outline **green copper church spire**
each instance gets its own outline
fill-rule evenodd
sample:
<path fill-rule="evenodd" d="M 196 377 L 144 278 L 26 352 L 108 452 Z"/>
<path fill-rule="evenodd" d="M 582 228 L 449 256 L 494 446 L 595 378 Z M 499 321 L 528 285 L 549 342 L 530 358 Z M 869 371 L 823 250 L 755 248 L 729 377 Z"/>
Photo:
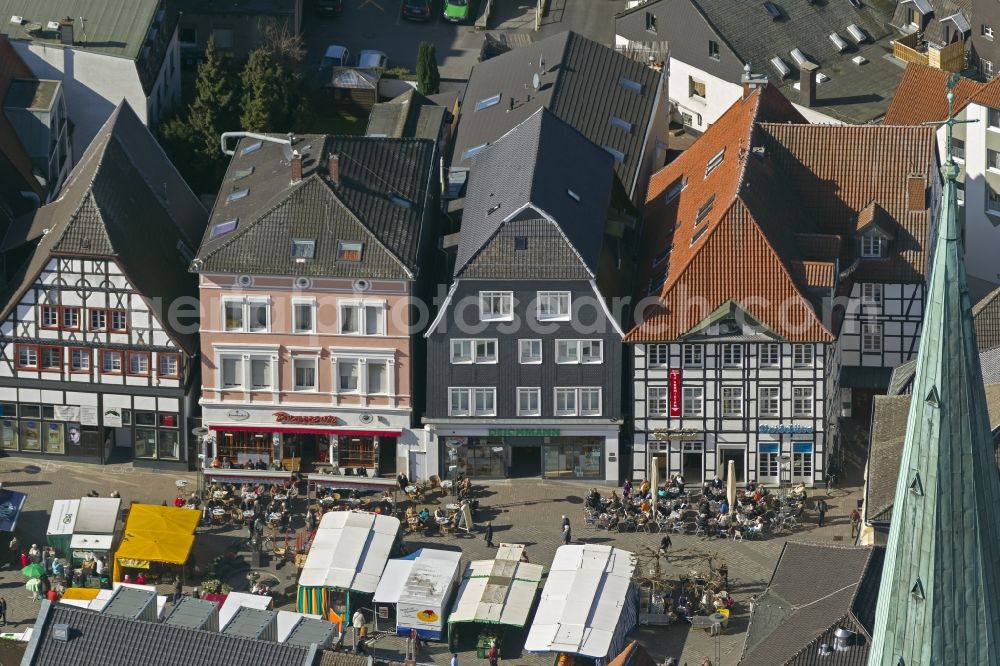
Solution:
<path fill-rule="evenodd" d="M 959 170 L 951 156 L 951 129 L 957 122 L 952 111 L 954 78 L 949 81 L 949 118 L 941 124 L 947 125 L 946 160 L 941 169 L 944 180 L 942 202 L 928 290 L 905 441 L 875 619 L 875 630 L 868 661 L 868 666 L 928 666 L 945 665 L 1000 666 L 1000 482 L 988 418 L 982 374 L 972 322 L 959 223 L 955 183 Z"/>

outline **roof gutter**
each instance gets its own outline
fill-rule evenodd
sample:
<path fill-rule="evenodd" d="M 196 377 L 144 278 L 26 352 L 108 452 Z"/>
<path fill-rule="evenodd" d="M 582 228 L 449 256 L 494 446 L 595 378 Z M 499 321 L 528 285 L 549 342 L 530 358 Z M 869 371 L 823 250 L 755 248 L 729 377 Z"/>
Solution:
<path fill-rule="evenodd" d="M 248 132 L 223 132 L 220 138 L 220 149 L 223 154 L 231 156 L 235 154 L 235 149 L 227 149 L 227 140 L 233 138 L 250 138 L 291 146 L 293 142 L 289 139 L 281 139 L 264 134 Z"/>

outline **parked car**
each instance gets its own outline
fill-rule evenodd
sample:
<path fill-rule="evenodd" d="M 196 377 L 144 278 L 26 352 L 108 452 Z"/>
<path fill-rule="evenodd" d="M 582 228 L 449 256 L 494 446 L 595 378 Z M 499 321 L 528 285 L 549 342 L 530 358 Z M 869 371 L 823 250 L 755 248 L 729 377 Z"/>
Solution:
<path fill-rule="evenodd" d="M 401 9 L 401 14 L 402 18 L 419 21 L 423 21 L 430 18 L 431 12 L 430 0 L 402 0 Z"/>
<path fill-rule="evenodd" d="M 469 0 L 444 0 L 444 7 L 443 18 L 448 21 L 456 23 L 464 23 L 469 19 L 470 7 Z"/>
<path fill-rule="evenodd" d="M 349 59 L 350 55 L 349 51 L 346 47 L 338 45 L 329 45 L 326 50 L 323 58 L 320 64 L 321 71 L 338 67 L 348 66 Z"/>
<path fill-rule="evenodd" d="M 362 50 L 359 54 L 356 67 L 368 69 L 386 69 L 388 66 L 388 56 L 383 52 L 375 50 Z"/>
<path fill-rule="evenodd" d="M 316 14 L 323 16 L 339 16 L 343 10 L 343 0 L 313 0 L 313 8 Z"/>

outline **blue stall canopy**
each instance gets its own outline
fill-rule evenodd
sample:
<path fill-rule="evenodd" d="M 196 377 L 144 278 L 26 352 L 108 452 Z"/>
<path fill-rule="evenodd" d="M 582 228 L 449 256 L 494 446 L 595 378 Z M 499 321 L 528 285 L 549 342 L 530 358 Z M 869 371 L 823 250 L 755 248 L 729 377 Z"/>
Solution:
<path fill-rule="evenodd" d="M 27 496 L 23 493 L 10 490 L 0 487 L 0 531 L 5 532 L 14 532 L 16 528 L 17 522 L 26 500 Z"/>

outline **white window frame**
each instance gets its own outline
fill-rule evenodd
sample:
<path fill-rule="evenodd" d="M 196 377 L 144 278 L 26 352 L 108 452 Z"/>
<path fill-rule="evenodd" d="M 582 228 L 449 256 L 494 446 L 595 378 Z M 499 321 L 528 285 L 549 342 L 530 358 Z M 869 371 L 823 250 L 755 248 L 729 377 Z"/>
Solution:
<path fill-rule="evenodd" d="M 217 387 L 221 390 L 244 390 L 246 379 L 245 381 L 244 355 L 237 353 L 221 353 L 217 355 Z M 224 379 L 225 375 L 224 366 L 227 360 L 234 361 L 236 365 L 236 383 L 230 385 L 226 385 Z"/>
<path fill-rule="evenodd" d="M 451 340 L 450 347 L 450 356 L 452 364 L 496 364 L 498 361 L 498 339 L 494 338 L 456 338 Z M 481 353 L 480 345 L 492 346 L 493 351 L 492 356 Z M 457 358 L 455 353 L 456 347 L 460 347 L 463 351 L 468 348 L 468 354 L 463 353 Z"/>
<path fill-rule="evenodd" d="M 684 344 L 682 347 L 682 363 L 684 368 L 700 368 L 704 366 L 704 345 L 698 344 Z"/>
<path fill-rule="evenodd" d="M 496 388 L 492 387 L 473 387 L 471 390 L 471 400 L 470 404 L 474 416 L 496 416 Z M 490 397 L 491 408 L 485 409 L 481 409 L 477 408 L 479 395 L 488 396 Z"/>
<path fill-rule="evenodd" d="M 721 344 L 720 356 L 722 368 L 738 368 L 743 367 L 743 349 L 741 344 L 728 344 Z"/>
<path fill-rule="evenodd" d="M 540 387 L 517 387 L 516 398 L 516 412 L 518 416 L 541 416 L 541 391 Z M 529 406 L 525 409 L 522 405 L 522 398 L 526 398 Z M 535 407 L 530 407 L 533 402 Z"/>
<path fill-rule="evenodd" d="M 602 402 L 603 396 L 601 387 L 578 387 L 577 403 L 580 416 L 593 417 L 598 417 L 602 415 Z M 596 408 L 592 407 L 588 409 L 585 405 L 585 398 L 592 401 L 595 399 L 596 395 Z"/>
<path fill-rule="evenodd" d="M 463 339 L 458 338 L 450 340 L 450 363 L 454 365 L 461 364 L 474 364 L 474 350 L 473 339 L 465 338 Z"/>
<path fill-rule="evenodd" d="M 812 417 L 814 414 L 815 390 L 815 386 L 792 386 L 792 417 Z"/>
<path fill-rule="evenodd" d="M 389 349 L 346 347 L 330 347 L 330 360 L 333 375 L 332 388 L 333 395 L 364 396 L 387 396 L 394 397 L 396 389 L 395 364 L 395 352 Z M 346 391 L 340 389 L 340 371 L 339 366 L 340 362 L 356 363 L 358 368 L 358 390 Z M 386 391 L 374 393 L 370 390 L 368 364 L 384 364 L 386 368 Z"/>
<path fill-rule="evenodd" d="M 388 359 L 381 359 L 369 358 L 363 365 L 365 366 L 364 385 L 365 395 L 372 396 L 386 396 L 391 394 L 393 384 L 391 374 L 394 364 L 390 363 Z M 385 377 L 383 390 L 379 391 L 373 391 L 371 385 L 371 368 L 380 367 L 384 368 Z"/>
<path fill-rule="evenodd" d="M 585 364 L 599 364 L 603 363 L 603 340 L 599 339 L 585 339 L 579 341 L 580 357 L 580 363 Z"/>
<path fill-rule="evenodd" d="M 804 368 L 813 367 L 815 360 L 815 350 L 812 344 L 806 343 L 795 343 L 793 346 L 793 367 L 798 368 Z"/>
<path fill-rule="evenodd" d="M 573 387 L 554 387 L 554 403 L 553 408 L 555 416 L 576 416 L 579 411 L 579 398 L 577 389 Z M 572 397 L 572 407 L 567 406 L 566 408 L 560 409 L 560 396 Z"/>
<path fill-rule="evenodd" d="M 881 306 L 883 297 L 883 285 L 880 283 L 862 283 L 861 288 L 861 301 L 863 305 L 870 306 Z"/>
<path fill-rule="evenodd" d="M 649 418 L 660 418 L 669 416 L 669 386 L 647 386 L 647 392 L 646 413 Z"/>
<path fill-rule="evenodd" d="M 555 360 L 556 364 L 579 364 L 581 356 L 581 341 L 577 339 L 557 339 L 555 342 Z M 565 346 L 566 354 L 560 354 L 560 346 Z"/>
<path fill-rule="evenodd" d="M 244 379 L 245 389 L 249 391 L 262 392 L 272 391 L 276 389 L 277 384 L 275 374 L 277 369 L 278 361 L 276 356 L 269 354 L 264 354 L 252 353 L 245 356 Z M 269 364 L 268 371 L 268 384 L 257 387 L 253 383 L 253 366 L 255 361 L 265 361 Z"/>
<path fill-rule="evenodd" d="M 861 327 L 861 349 L 862 353 L 881 353 L 883 348 L 883 327 L 881 322 L 862 322 Z"/>
<path fill-rule="evenodd" d="M 781 348 L 779 343 L 763 343 L 758 346 L 758 366 L 762 368 L 775 368 L 780 366 L 781 360 Z"/>
<path fill-rule="evenodd" d="M 293 391 L 298 392 L 316 392 L 318 389 L 318 379 L 319 361 L 318 357 L 312 356 L 294 356 L 291 358 L 292 372 L 292 383 Z M 301 366 L 307 366 L 312 365 L 313 375 L 313 382 L 311 386 L 299 383 L 297 370 Z"/>
<path fill-rule="evenodd" d="M 223 297 L 221 301 L 222 319 L 221 317 L 222 331 L 229 332 L 243 332 L 247 329 L 246 312 L 244 305 L 244 299 L 241 297 Z M 240 313 L 240 323 L 239 327 L 228 327 L 227 322 L 227 307 L 231 305 L 237 305 Z"/>
<path fill-rule="evenodd" d="M 465 387 L 449 387 L 448 392 L 448 412 L 449 416 L 472 416 L 472 411 L 471 396 L 470 389 Z M 464 409 L 461 404 L 463 400 L 465 404 Z"/>
<path fill-rule="evenodd" d="M 338 357 L 334 362 L 334 383 L 337 395 L 359 395 L 363 394 L 362 387 L 362 370 L 364 365 L 361 358 L 354 357 Z M 340 367 L 342 364 L 347 365 L 353 365 L 356 371 L 356 387 L 353 389 L 344 389 L 341 383 L 342 376 Z M 365 372 L 367 367 L 364 367 Z"/>
<path fill-rule="evenodd" d="M 268 297 L 254 296 L 245 296 L 241 297 L 222 297 L 222 330 L 226 332 L 271 333 L 271 302 Z M 240 328 L 228 328 L 226 324 L 226 309 L 229 304 L 239 304 L 241 312 Z M 263 328 L 255 328 L 251 326 L 251 314 L 253 306 L 263 306 L 265 314 L 265 323 Z"/>
<path fill-rule="evenodd" d="M 543 344 L 541 339 L 518 339 L 519 364 L 538 364 L 542 363 L 543 357 Z M 537 348 L 537 355 L 533 353 Z"/>
<path fill-rule="evenodd" d="M 743 415 L 743 386 L 723 386 L 721 389 L 721 409 L 723 418 L 741 418 Z"/>
<path fill-rule="evenodd" d="M 480 321 L 513 321 L 513 291 L 479 291 L 479 298 Z M 487 313 L 484 305 L 487 300 L 492 301 L 496 300 L 497 304 L 500 305 L 500 313 Z M 507 310 L 506 314 L 503 310 Z"/>
<path fill-rule="evenodd" d="M 669 345 L 661 343 L 659 344 L 651 344 L 647 345 L 647 367 L 653 368 L 656 367 L 667 367 L 669 364 Z"/>
<path fill-rule="evenodd" d="M 880 258 L 884 256 L 884 239 L 878 234 L 871 233 L 862 235 L 862 258 Z"/>
<path fill-rule="evenodd" d="M 317 314 L 316 300 L 311 298 L 293 298 L 291 307 L 292 313 L 292 332 L 298 334 L 308 334 L 316 332 L 316 312 Z M 311 325 L 307 328 L 300 327 L 299 322 L 299 308 L 308 306 Z"/>
<path fill-rule="evenodd" d="M 780 418 L 781 408 L 781 386 L 765 385 L 758 387 L 758 418 Z"/>
<path fill-rule="evenodd" d="M 567 321 L 571 320 L 572 305 L 571 292 L 567 291 L 538 291 L 536 297 L 536 317 L 538 321 Z M 552 313 L 551 308 L 553 301 L 557 306 L 558 312 Z M 548 312 L 543 311 L 543 303 L 547 304 L 545 308 Z"/>
<path fill-rule="evenodd" d="M 337 306 L 338 318 L 337 335 L 365 337 L 382 337 L 387 335 L 387 304 L 383 301 L 351 299 L 338 300 Z M 357 308 L 357 332 L 344 331 L 344 308 Z M 376 332 L 368 332 L 371 311 L 376 311 Z"/>
<path fill-rule="evenodd" d="M 704 387 L 700 386 L 682 386 L 682 413 L 684 417 L 702 417 L 704 413 Z"/>

